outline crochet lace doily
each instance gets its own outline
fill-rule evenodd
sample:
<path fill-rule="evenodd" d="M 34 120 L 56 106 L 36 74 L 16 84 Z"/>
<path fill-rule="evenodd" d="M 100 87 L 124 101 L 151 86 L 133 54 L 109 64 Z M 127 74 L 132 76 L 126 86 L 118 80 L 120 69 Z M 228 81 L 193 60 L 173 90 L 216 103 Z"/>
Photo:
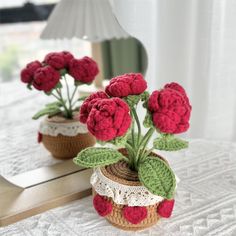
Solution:
<path fill-rule="evenodd" d="M 111 197 L 116 204 L 121 204 L 131 206 L 146 206 L 155 204 L 162 201 L 163 197 L 155 195 L 148 191 L 146 187 L 142 186 L 130 186 L 118 183 L 104 176 L 100 168 L 96 168 L 93 173 L 91 177 L 90 182 L 94 188 L 97 193 L 103 196 Z M 179 182 L 178 178 L 176 178 L 176 182 Z"/>
<path fill-rule="evenodd" d="M 40 123 L 39 132 L 46 135 L 56 136 L 60 134 L 62 135 L 69 136 L 75 136 L 80 133 L 81 134 L 83 134 L 88 133 L 87 126 L 78 121 L 68 122 L 57 122 L 59 123 L 54 122 L 50 122 L 46 119 Z"/>

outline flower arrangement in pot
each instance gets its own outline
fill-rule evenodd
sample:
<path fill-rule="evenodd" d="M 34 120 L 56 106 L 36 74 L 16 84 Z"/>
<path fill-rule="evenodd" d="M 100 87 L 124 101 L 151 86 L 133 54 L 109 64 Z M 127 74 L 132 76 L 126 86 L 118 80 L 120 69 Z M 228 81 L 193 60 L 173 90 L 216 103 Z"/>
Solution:
<path fill-rule="evenodd" d="M 58 159 L 66 159 L 73 158 L 78 152 L 87 147 L 92 146 L 96 143 L 95 137 L 89 133 L 86 126 L 74 118 L 78 115 L 80 107 L 79 104 L 85 98 L 77 98 L 76 95 L 80 85 L 92 83 L 99 71 L 96 62 L 92 59 L 88 57 L 84 57 L 80 59 L 76 59 L 70 52 L 63 51 L 61 52 L 53 52 L 46 55 L 43 62 L 37 61 L 30 62 L 21 72 L 21 81 L 27 84 L 27 86 L 30 90 L 35 89 L 44 92 L 45 95 L 54 97 L 56 101 L 46 105 L 45 107 L 34 115 L 32 119 L 37 119 L 43 116 L 47 116 L 40 124 L 38 136 L 38 141 L 43 143 L 46 149 L 51 152 L 52 156 Z M 73 82 L 73 88 L 69 83 L 72 78 Z"/>
<path fill-rule="evenodd" d="M 189 127 L 189 121 L 191 110 L 191 105 L 184 89 L 178 83 L 172 83 L 165 85 L 163 89 L 154 91 L 151 95 L 146 91 L 147 85 L 141 74 L 137 73 L 130 73 L 113 78 L 108 86 L 106 87 L 105 92 L 98 92 L 91 95 L 84 101 L 81 107 L 80 117 L 80 121 L 86 124 L 89 131 L 99 140 L 103 143 L 113 143 L 114 148 L 102 147 L 91 147 L 87 148 L 81 152 L 74 158 L 74 162 L 81 166 L 95 168 L 90 181 L 93 188 L 93 205 L 99 215 L 105 217 L 110 223 L 119 228 L 126 230 L 138 230 L 153 226 L 161 217 L 170 218 L 174 205 L 174 198 L 176 187 L 176 176 L 167 162 L 164 158 L 154 152 L 155 149 L 160 150 L 176 151 L 187 147 L 188 143 L 174 135 L 186 131 Z M 143 107 L 146 111 L 146 115 L 143 122 L 144 127 L 148 129 L 143 136 L 139 115 L 137 113 L 137 104 L 142 103 Z M 148 145 L 154 133 L 158 134 L 153 143 L 153 147 L 149 149 Z M 115 148 L 117 146 L 123 148 Z"/>

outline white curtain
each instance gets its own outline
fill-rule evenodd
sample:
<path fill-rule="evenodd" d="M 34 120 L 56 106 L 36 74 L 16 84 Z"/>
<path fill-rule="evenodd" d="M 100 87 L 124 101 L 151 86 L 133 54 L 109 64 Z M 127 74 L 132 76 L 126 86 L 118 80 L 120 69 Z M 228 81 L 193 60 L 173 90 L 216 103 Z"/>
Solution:
<path fill-rule="evenodd" d="M 185 87 L 190 97 L 192 103 L 193 109 L 191 120 L 191 127 L 187 134 L 190 138 L 201 138 L 218 139 L 230 141 L 236 141 L 236 0 L 230 0 L 134 0 L 113 0 L 114 12 L 124 29 L 143 43 L 148 53 L 148 68 L 146 77 L 149 83 L 149 88 L 152 90 L 160 88 L 166 83 L 172 81 L 177 81 Z"/>

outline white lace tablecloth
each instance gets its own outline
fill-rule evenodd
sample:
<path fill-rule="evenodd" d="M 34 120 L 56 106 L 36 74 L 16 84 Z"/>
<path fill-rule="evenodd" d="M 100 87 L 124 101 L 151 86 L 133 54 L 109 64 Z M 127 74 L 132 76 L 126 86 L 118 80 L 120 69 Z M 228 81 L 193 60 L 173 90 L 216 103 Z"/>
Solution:
<path fill-rule="evenodd" d="M 24 220 L 9 226 L 0 229 L 0 236 L 73 236 L 77 235 L 86 236 L 111 236 L 134 235 L 177 236 L 188 236 L 192 235 L 201 236 L 211 235 L 212 236 L 236 236 L 236 143 L 217 142 L 202 140 L 192 140 L 188 150 L 174 153 L 161 152 L 168 160 L 175 172 L 181 180 L 178 186 L 176 197 L 176 203 L 173 215 L 170 219 L 163 219 L 155 226 L 149 229 L 139 232 L 126 232 L 115 228 L 102 218 L 98 216 L 92 206 L 92 198 L 88 197 Z M 38 146 L 35 140 L 35 130 L 38 126 L 38 123 L 29 119 L 36 110 L 38 105 L 44 102 L 36 93 L 29 96 L 21 97 L 17 104 L 14 98 L 12 101 L 0 102 L 1 111 L 0 136 L 0 174 L 12 175 L 45 165 L 51 164 L 53 161 L 42 147 Z M 6 92 L 0 89 L 0 95 L 8 96 Z M 13 96 L 17 97 L 17 93 Z"/>

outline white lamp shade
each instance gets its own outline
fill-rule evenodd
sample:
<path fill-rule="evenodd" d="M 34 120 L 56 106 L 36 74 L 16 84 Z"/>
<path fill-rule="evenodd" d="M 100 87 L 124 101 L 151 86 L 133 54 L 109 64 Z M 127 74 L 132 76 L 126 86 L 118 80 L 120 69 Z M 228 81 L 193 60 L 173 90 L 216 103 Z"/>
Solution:
<path fill-rule="evenodd" d="M 107 40 L 114 38 L 126 38 L 130 36 L 122 29 L 114 15 L 109 0 L 61 0 L 55 7 L 48 20 L 48 22 L 40 37 L 43 39 L 67 39 L 76 38 L 85 39 L 89 41 L 96 42 Z"/>

